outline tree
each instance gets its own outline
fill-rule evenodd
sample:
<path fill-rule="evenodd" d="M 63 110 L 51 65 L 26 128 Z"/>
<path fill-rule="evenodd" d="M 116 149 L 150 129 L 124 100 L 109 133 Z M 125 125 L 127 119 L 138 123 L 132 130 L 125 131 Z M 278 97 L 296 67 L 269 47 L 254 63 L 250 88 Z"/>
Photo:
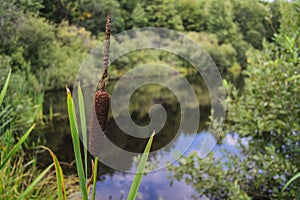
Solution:
<path fill-rule="evenodd" d="M 55 60 L 54 55 L 56 50 L 55 33 L 55 27 L 47 22 L 44 18 L 39 18 L 35 16 L 27 15 L 27 18 L 23 22 L 22 26 L 18 27 L 18 45 L 24 48 L 23 55 L 24 59 L 30 62 L 31 66 L 31 72 L 35 73 L 37 74 L 43 70 L 48 68 L 52 65 Z"/>
<path fill-rule="evenodd" d="M 178 14 L 174 4 L 175 4 L 174 0 L 147 0 L 143 2 L 144 10 L 145 10 L 148 21 L 148 22 L 147 26 L 156 27 L 166 28 L 170 29 L 179 30 L 179 31 L 183 30 L 182 21 L 179 14 Z"/>
<path fill-rule="evenodd" d="M 145 27 L 148 22 L 148 20 L 146 16 L 146 13 L 144 9 L 140 3 L 137 3 L 131 15 L 131 19 L 132 27 Z"/>
<path fill-rule="evenodd" d="M 45 17 L 49 20 L 56 23 L 59 23 L 64 20 L 69 20 L 67 21 L 72 22 L 82 14 L 78 9 L 79 3 L 81 1 L 75 0 L 43 0 L 43 7 L 40 11 L 40 16 Z"/>
<path fill-rule="evenodd" d="M 237 27 L 233 20 L 233 6 L 231 2 L 232 1 L 226 0 L 222 1 L 214 0 L 210 0 L 205 2 L 204 11 L 205 11 L 207 31 L 208 31 L 217 35 L 219 40 L 220 44 L 228 42 L 228 43 L 232 42 L 236 39 L 237 31 Z"/>
<path fill-rule="evenodd" d="M 241 1 L 235 0 L 237 1 L 233 1 L 233 5 L 234 19 L 243 35 L 243 39 L 249 43 L 255 48 L 261 48 L 262 40 L 263 38 L 270 39 L 268 38 L 267 37 L 267 32 L 271 31 L 271 25 L 266 22 L 267 15 L 270 13 L 268 5 L 264 5 L 262 2 L 258 1 Z"/>
<path fill-rule="evenodd" d="M 107 0 L 96 0 L 92 1 L 88 0 L 83 0 L 85 1 L 81 1 L 78 7 L 79 12 L 84 14 L 80 19 L 80 17 L 75 20 L 77 21 L 71 22 L 78 26 L 85 27 L 89 32 L 90 30 L 93 34 L 97 35 L 105 30 L 105 27 L 107 15 L 110 10 L 111 13 L 111 23 L 112 25 L 111 30 L 114 35 L 114 33 L 118 33 L 125 30 L 125 23 L 123 18 L 122 15 L 122 10 L 121 10 L 119 2 L 115 0 L 105 1 Z"/>
<path fill-rule="evenodd" d="M 132 29 L 134 25 L 136 28 L 137 26 L 136 22 L 137 23 L 142 22 L 140 21 L 146 20 L 144 15 L 139 16 L 141 4 L 138 0 L 119 0 L 121 10 L 121 14 L 124 21 L 125 26 L 125 30 Z M 139 20 L 134 20 L 137 18 L 139 18 Z M 143 16 L 143 20 L 142 18 Z M 142 26 L 144 26 L 143 24 Z"/>
<path fill-rule="evenodd" d="M 205 1 L 201 0 L 202 1 L 196 0 L 184 0 L 186 1 L 177 0 L 175 5 L 178 12 L 181 17 L 183 26 L 185 31 L 193 31 L 200 32 L 205 31 L 207 30 L 206 21 L 206 17 L 204 11 L 204 9 Z"/>

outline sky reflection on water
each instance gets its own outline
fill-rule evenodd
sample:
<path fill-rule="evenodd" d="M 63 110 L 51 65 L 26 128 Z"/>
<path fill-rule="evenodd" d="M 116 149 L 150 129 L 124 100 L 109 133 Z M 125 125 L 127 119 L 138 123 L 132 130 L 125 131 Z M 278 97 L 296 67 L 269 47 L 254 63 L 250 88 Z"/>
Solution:
<path fill-rule="evenodd" d="M 167 177 L 167 169 L 163 169 L 155 171 L 149 173 L 143 177 L 139 190 L 141 199 L 146 200 L 157 200 L 161 198 L 165 200 L 172 199 L 172 200 L 181 199 L 192 199 L 192 196 L 197 196 L 195 189 L 188 185 L 183 181 L 175 181 L 171 187 L 170 185 L 170 181 Z M 113 200 L 120 200 L 121 196 L 126 197 L 131 183 L 134 178 L 134 174 L 117 172 L 112 175 L 104 175 L 102 181 L 98 181 L 97 186 L 97 199 L 101 199 L 105 200 L 110 198 Z M 239 139 L 237 132 L 232 134 L 227 134 L 224 139 L 222 144 L 216 145 L 212 150 L 217 158 L 224 158 L 226 154 L 225 155 L 224 149 L 231 154 L 242 156 L 238 146 L 237 140 Z M 173 149 L 183 149 L 186 142 L 194 138 L 193 142 L 184 154 L 187 155 L 192 151 L 199 151 L 204 137 L 205 137 L 206 132 L 203 131 L 195 136 L 195 134 L 180 134 L 179 137 L 175 143 Z M 159 153 L 159 161 L 163 163 L 166 161 L 170 160 L 170 153 L 162 152 Z M 214 137 L 210 134 L 208 134 L 205 142 L 216 142 Z M 248 143 L 246 139 L 242 139 L 242 144 L 245 145 Z M 207 199 L 206 197 L 201 199 Z M 136 165 L 132 167 L 135 168 Z"/>

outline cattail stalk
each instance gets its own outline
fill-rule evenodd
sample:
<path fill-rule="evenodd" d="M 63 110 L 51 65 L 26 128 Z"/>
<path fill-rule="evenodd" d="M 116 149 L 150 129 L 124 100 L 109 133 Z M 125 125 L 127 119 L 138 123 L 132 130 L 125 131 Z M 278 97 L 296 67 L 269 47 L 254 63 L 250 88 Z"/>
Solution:
<path fill-rule="evenodd" d="M 103 67 L 103 71 L 101 79 L 101 89 L 104 89 L 105 91 L 105 81 L 107 77 L 107 72 L 109 56 L 110 46 L 110 32 L 111 26 L 110 24 L 111 20 L 110 16 L 110 12 L 109 11 L 107 18 L 106 28 L 105 35 L 105 47 L 104 52 Z"/>
<path fill-rule="evenodd" d="M 104 137 L 99 130 L 99 124 L 104 134 L 106 131 L 106 127 L 108 115 L 110 99 L 108 92 L 106 91 L 106 87 L 105 83 L 107 76 L 107 72 L 109 56 L 110 44 L 110 13 L 109 11 L 107 18 L 105 37 L 105 45 L 103 63 L 103 71 L 102 76 L 99 82 L 100 82 L 100 90 L 97 90 L 94 97 L 93 107 L 92 109 L 90 125 L 90 129 L 89 146 L 91 153 L 98 156 L 100 152 L 103 147 L 104 141 Z"/>

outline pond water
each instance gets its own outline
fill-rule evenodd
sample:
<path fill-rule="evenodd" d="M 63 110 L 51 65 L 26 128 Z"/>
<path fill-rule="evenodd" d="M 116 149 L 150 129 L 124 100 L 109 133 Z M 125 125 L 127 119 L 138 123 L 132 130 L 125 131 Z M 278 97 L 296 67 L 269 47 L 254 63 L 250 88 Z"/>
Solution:
<path fill-rule="evenodd" d="M 139 125 L 147 125 L 150 120 L 148 113 L 149 109 L 153 103 L 163 105 L 167 114 L 167 119 L 165 124 L 161 131 L 164 134 L 154 139 L 152 150 L 156 150 L 155 159 L 162 163 L 166 163 L 180 150 L 183 155 L 187 155 L 190 151 L 199 151 L 201 142 L 205 136 L 207 142 L 216 143 L 217 138 L 207 132 L 210 112 L 210 96 L 203 80 L 199 77 L 186 77 L 194 90 L 200 103 L 200 116 L 198 130 L 194 132 L 189 132 L 189 130 L 184 130 L 177 133 L 180 121 L 181 114 L 180 107 L 173 93 L 159 85 L 147 85 L 140 88 L 135 92 L 131 98 L 130 105 L 130 113 L 134 122 Z M 74 161 L 71 137 L 68 123 L 66 103 L 66 95 L 65 91 L 56 91 L 45 94 L 45 101 L 44 105 L 45 113 L 49 113 L 50 101 L 53 108 L 54 113 L 52 122 L 46 125 L 38 131 L 45 134 L 46 145 L 54 151 L 60 161 L 69 162 Z M 192 196 L 198 196 L 196 191 L 190 186 L 183 181 L 175 181 L 171 187 L 166 168 L 163 168 L 149 173 L 143 177 L 139 191 L 140 193 L 140 199 L 151 200 L 160 199 L 192 199 Z M 129 190 L 130 185 L 134 177 L 134 173 L 126 173 L 125 171 L 135 172 L 136 168 L 136 163 L 133 158 L 125 164 L 123 171 L 113 169 L 100 163 L 97 187 L 97 199 L 120 199 L 125 198 Z M 119 147 L 128 151 L 142 152 L 148 139 L 140 139 L 129 136 L 120 129 L 113 118 L 110 112 L 109 117 L 107 131 L 107 138 Z M 225 157 L 224 149 L 234 154 L 240 154 L 237 143 L 238 135 L 236 134 L 226 135 L 223 144 L 217 144 L 213 149 L 216 157 Z M 38 158 L 40 162 L 46 165 L 50 163 L 51 159 L 47 153 L 41 153 Z M 72 167 L 63 167 L 65 173 L 75 173 L 75 165 Z M 114 83 L 109 82 L 107 91 L 112 92 Z M 168 148 L 162 148 L 171 141 L 172 145 Z"/>
<path fill-rule="evenodd" d="M 173 182 L 172 186 L 170 186 L 170 179 L 167 177 L 169 173 L 166 169 L 162 169 L 157 171 L 151 172 L 144 176 L 141 182 L 141 185 L 139 190 L 141 199 L 153 200 L 156 199 L 173 199 L 171 200 L 180 199 L 193 199 L 194 196 L 196 200 L 197 199 L 208 199 L 204 197 L 200 198 L 196 191 L 192 187 L 188 185 L 182 180 Z M 102 180 L 97 183 L 97 195 L 98 199 L 120 199 L 121 197 L 126 195 L 130 188 L 130 183 L 134 178 L 134 174 L 126 174 L 117 172 L 112 175 L 103 175 Z M 237 134 L 232 134 L 225 137 L 223 144 L 217 145 L 214 147 L 213 151 L 216 157 L 220 158 L 225 156 L 225 152 L 222 150 L 226 149 L 230 153 L 240 155 L 237 142 L 238 136 Z M 199 151 L 199 145 L 207 133 L 203 131 L 198 133 L 196 139 L 191 135 L 186 135 L 182 134 L 179 138 L 174 147 L 175 149 L 183 143 L 190 140 L 190 139 L 194 139 L 194 142 L 184 154 L 184 155 L 188 155 L 192 151 Z M 209 140 L 216 141 L 213 135 L 209 134 Z"/>

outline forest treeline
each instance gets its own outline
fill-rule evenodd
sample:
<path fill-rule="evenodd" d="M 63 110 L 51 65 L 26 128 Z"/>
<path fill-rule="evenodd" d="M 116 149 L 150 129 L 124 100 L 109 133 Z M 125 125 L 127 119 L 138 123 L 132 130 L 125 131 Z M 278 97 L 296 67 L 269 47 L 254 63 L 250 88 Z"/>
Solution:
<path fill-rule="evenodd" d="M 48 89 L 62 88 L 67 84 L 72 84 L 79 66 L 90 51 L 103 40 L 106 15 L 108 11 L 112 11 L 112 33 L 116 34 L 129 29 L 143 27 L 162 27 L 183 32 L 201 44 L 213 59 L 222 73 L 229 71 L 232 67 L 236 69 L 245 68 L 247 59 L 246 52 L 249 48 L 261 49 L 263 40 L 270 41 L 280 26 L 278 4 L 274 2 L 227 0 L 222 1 L 214 0 L 149 0 L 145 1 L 129 0 L 112 0 L 108 1 L 100 0 L 73 0 L 69 1 L 63 0 L 53 0 L 7 1 L 1 0 L 0 17 L 0 53 L 2 66 L 8 65 L 24 79 L 28 79 L 32 76 L 36 78 L 38 83 L 42 82 Z M 152 53 L 145 61 L 145 52 L 141 51 L 133 55 L 129 55 L 126 61 L 114 62 L 110 68 L 112 76 L 117 76 L 125 70 L 133 66 L 132 63 L 142 63 L 148 60 L 167 62 L 161 52 Z M 182 62 L 178 62 L 179 68 L 187 67 Z"/>

